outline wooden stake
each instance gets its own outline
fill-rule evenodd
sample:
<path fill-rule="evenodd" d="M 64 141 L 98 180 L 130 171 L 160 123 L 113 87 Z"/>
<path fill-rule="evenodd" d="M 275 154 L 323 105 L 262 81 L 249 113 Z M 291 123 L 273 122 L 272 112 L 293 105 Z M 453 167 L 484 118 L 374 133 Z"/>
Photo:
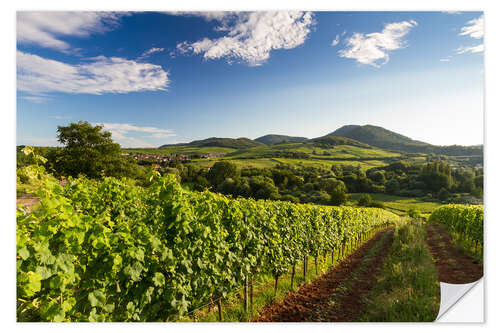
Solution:
<path fill-rule="evenodd" d="M 274 296 L 276 296 L 277 292 L 278 282 L 279 276 L 275 276 L 275 281 L 274 292 Z"/>
<path fill-rule="evenodd" d="M 219 321 L 222 322 L 223 320 L 222 307 L 221 298 L 219 298 L 217 302 L 218 307 Z"/>
<path fill-rule="evenodd" d="M 306 280 L 307 264 L 307 256 L 304 256 L 303 265 L 303 269 L 304 283 Z"/>
<path fill-rule="evenodd" d="M 245 276 L 244 283 L 244 293 L 243 297 L 244 305 L 244 312 L 247 313 L 248 309 L 248 280 L 247 276 Z"/>
<path fill-rule="evenodd" d="M 290 289 L 293 290 L 293 286 L 295 273 L 295 262 L 292 267 L 291 283 L 291 285 Z"/>
<path fill-rule="evenodd" d="M 252 274 L 250 281 L 250 314 L 253 315 L 253 276 Z"/>

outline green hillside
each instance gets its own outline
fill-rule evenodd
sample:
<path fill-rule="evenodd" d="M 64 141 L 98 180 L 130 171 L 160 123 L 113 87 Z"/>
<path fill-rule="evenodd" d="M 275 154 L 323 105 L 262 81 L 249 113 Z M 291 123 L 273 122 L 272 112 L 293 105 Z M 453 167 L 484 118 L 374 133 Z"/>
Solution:
<path fill-rule="evenodd" d="M 202 147 L 220 147 L 238 149 L 260 146 L 265 144 L 246 138 L 239 138 L 235 139 L 229 138 L 220 138 L 212 137 L 202 140 L 198 140 L 187 143 L 172 145 L 163 145 L 159 147 L 161 148 L 174 147 L 179 146 Z"/>
<path fill-rule="evenodd" d="M 269 134 L 258 138 L 253 141 L 255 141 L 260 142 L 267 145 L 272 145 L 287 142 L 304 142 L 308 140 L 308 138 L 302 137 L 294 137 L 290 136 L 282 135 Z"/>
<path fill-rule="evenodd" d="M 300 143 L 285 143 L 268 146 L 261 146 L 237 150 L 226 155 L 226 157 L 237 158 L 291 158 L 298 159 L 302 158 L 307 159 L 311 158 L 324 160 L 339 159 L 383 159 L 400 157 L 400 153 L 390 152 L 386 151 L 363 144 L 354 140 L 343 138 L 338 138 L 339 140 L 334 143 L 328 140 L 324 141 L 321 139 Z"/>
<path fill-rule="evenodd" d="M 483 145 L 471 146 L 460 146 L 456 145 L 450 146 L 437 146 L 415 140 L 405 136 L 378 126 L 368 125 L 361 126 L 359 125 L 346 125 L 329 134 L 324 137 L 333 136 L 340 136 L 350 138 L 375 147 L 386 149 L 402 151 L 412 153 L 432 153 L 453 156 L 459 156 L 463 155 L 470 156 L 483 154 Z"/>

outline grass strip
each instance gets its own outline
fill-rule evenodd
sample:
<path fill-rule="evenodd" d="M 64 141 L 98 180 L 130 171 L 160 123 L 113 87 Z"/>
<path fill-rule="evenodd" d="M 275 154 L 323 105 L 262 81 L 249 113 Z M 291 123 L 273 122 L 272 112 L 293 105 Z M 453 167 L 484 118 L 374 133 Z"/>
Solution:
<path fill-rule="evenodd" d="M 426 230 L 422 221 L 414 220 L 404 220 L 396 226 L 393 244 L 386 259 L 384 266 L 371 293 L 364 301 L 366 306 L 358 321 L 397 322 L 417 322 L 434 321 L 439 311 L 440 299 L 440 290 L 438 274 L 432 258 L 426 246 Z"/>

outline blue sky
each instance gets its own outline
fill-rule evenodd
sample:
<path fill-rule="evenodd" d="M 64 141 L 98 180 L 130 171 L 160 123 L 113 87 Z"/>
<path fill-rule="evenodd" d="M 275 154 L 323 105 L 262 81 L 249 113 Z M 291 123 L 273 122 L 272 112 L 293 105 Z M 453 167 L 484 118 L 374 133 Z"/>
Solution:
<path fill-rule="evenodd" d="M 190 141 L 214 136 L 256 138 L 269 133 L 311 137 L 322 136 L 346 124 L 371 124 L 381 126 L 421 141 L 442 145 L 455 144 L 471 145 L 483 143 L 483 20 L 481 12 L 267 12 L 245 13 L 215 12 L 167 13 L 17 12 L 17 144 L 56 145 L 56 127 L 81 120 L 102 124 L 113 133 L 113 138 L 124 147 L 143 147 Z"/>

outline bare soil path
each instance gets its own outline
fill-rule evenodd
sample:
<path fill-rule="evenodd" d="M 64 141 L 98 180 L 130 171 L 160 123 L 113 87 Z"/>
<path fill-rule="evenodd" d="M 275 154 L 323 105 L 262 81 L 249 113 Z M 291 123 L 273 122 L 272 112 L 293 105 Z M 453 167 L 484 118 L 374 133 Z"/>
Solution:
<path fill-rule="evenodd" d="M 18 204 L 22 204 L 24 207 L 29 208 L 39 201 L 39 198 L 34 196 L 32 195 L 34 194 L 26 194 L 18 198 L 16 198 L 16 207 Z"/>
<path fill-rule="evenodd" d="M 377 275 L 381 270 L 383 262 L 392 244 L 393 236 L 393 228 L 389 228 L 379 232 L 354 252 L 339 263 L 329 271 L 310 283 L 302 286 L 298 291 L 290 292 L 283 301 L 270 304 L 259 311 L 261 315 L 252 321 L 287 322 L 315 321 L 340 322 L 356 321 L 363 307 L 363 298 L 369 294 L 377 279 Z M 377 251 L 366 257 L 378 243 Z M 363 265 L 362 260 L 367 260 Z"/>
<path fill-rule="evenodd" d="M 459 284 L 471 283 L 480 279 L 483 275 L 483 268 L 482 264 L 476 261 L 471 257 L 460 251 L 453 243 L 448 233 L 436 224 L 427 224 L 426 226 L 428 247 L 431 254 L 434 259 L 439 275 L 439 280 L 446 283 Z"/>

